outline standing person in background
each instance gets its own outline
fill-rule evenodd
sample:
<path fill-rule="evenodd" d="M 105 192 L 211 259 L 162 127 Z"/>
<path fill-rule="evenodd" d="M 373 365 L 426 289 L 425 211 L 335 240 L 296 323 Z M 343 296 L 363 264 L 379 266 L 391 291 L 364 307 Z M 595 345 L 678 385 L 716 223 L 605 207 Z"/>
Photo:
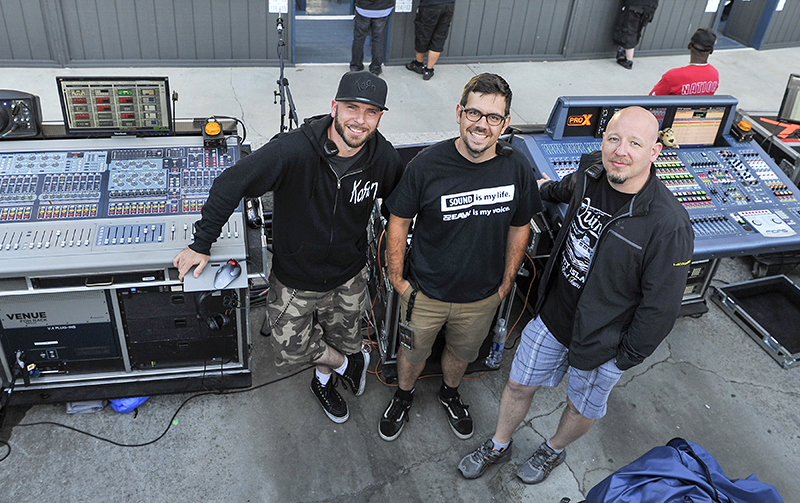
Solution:
<path fill-rule="evenodd" d="M 378 77 L 381 73 L 385 57 L 385 36 L 390 16 L 394 7 L 395 0 L 355 0 L 354 32 L 351 53 L 350 71 L 363 71 L 364 46 L 367 35 L 370 35 L 371 62 L 369 66 L 369 71 Z"/>
<path fill-rule="evenodd" d="M 688 46 L 690 53 L 690 65 L 683 67 L 675 68 L 666 72 L 652 90 L 649 95 L 713 95 L 717 90 L 719 83 L 719 73 L 713 66 L 708 63 L 708 56 L 713 53 L 716 37 L 714 32 L 706 28 L 701 28 L 694 33 Z"/>
<path fill-rule="evenodd" d="M 405 65 L 407 69 L 422 75 L 424 80 L 430 80 L 434 73 L 434 67 L 443 49 L 453 17 L 455 0 L 421 0 L 415 16 L 415 59 Z M 427 63 L 423 62 L 427 52 Z"/>
<path fill-rule="evenodd" d="M 614 28 L 613 39 L 618 46 L 616 58 L 617 63 L 627 69 L 632 69 L 633 63 L 634 48 L 638 45 L 645 27 L 653 18 L 658 5 L 658 0 L 623 0 L 622 10 L 619 14 Z"/>

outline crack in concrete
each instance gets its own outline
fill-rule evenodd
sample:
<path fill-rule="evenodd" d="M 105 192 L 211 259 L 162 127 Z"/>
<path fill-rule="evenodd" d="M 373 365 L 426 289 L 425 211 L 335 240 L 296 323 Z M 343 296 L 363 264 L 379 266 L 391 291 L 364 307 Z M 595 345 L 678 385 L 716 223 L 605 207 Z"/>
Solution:
<path fill-rule="evenodd" d="M 232 67 L 229 71 L 229 82 L 235 102 L 238 104 L 240 111 L 239 115 L 241 116 L 241 120 L 244 122 L 246 117 L 246 113 L 242 104 L 239 97 L 233 82 L 234 73 Z"/>
<path fill-rule="evenodd" d="M 584 497 L 588 494 L 588 490 L 585 488 L 588 484 L 588 479 L 587 481 L 589 475 L 595 472 L 605 471 L 608 469 L 602 468 L 596 468 L 585 471 L 582 482 L 579 482 L 579 486 L 580 490 Z M 612 472 L 613 474 L 613 469 Z"/>
<path fill-rule="evenodd" d="M 724 382 L 732 385 L 752 387 L 752 388 L 769 391 L 795 398 L 800 396 L 800 392 L 776 388 L 766 385 L 749 382 L 739 381 L 725 377 L 714 371 L 697 365 L 691 362 L 674 360 L 671 354 L 664 360 L 655 362 L 643 371 L 631 377 L 628 381 L 623 384 L 619 384 L 615 387 L 621 388 L 625 388 L 636 380 L 647 374 L 655 368 L 664 365 L 685 365 L 693 368 L 701 372 L 707 373 L 712 375 Z"/>
<path fill-rule="evenodd" d="M 414 469 L 431 463 L 440 465 L 445 462 L 445 457 L 438 458 L 427 458 L 424 461 L 402 466 L 395 470 L 391 476 L 383 478 L 372 483 L 355 492 L 341 494 L 331 498 L 319 500 L 307 500 L 298 503 L 331 503 L 345 501 L 350 502 L 367 501 L 371 501 L 371 496 L 378 494 L 387 484 L 391 484 L 399 481 L 410 474 Z"/>
<path fill-rule="evenodd" d="M 248 115 L 238 94 L 234 85 L 234 70 L 232 67 L 229 71 L 229 84 L 231 88 L 234 100 L 238 106 L 240 111 L 238 117 L 242 122 L 242 128 L 246 124 Z M 252 126 L 251 127 L 250 131 L 252 136 L 264 137 L 260 130 Z M 238 129 L 238 123 L 237 125 L 237 131 Z M 243 129 L 243 135 L 245 132 Z"/>
<path fill-rule="evenodd" d="M 566 400 L 562 400 L 554 407 L 550 411 L 541 413 L 533 416 L 528 420 L 524 420 L 515 432 L 523 428 L 529 428 L 537 435 L 546 441 L 548 437 L 547 437 L 533 426 L 533 421 L 556 413 L 562 410 L 566 405 Z M 580 480 L 577 474 L 567 461 L 564 461 L 563 465 L 569 470 L 573 478 L 581 493 L 584 495 L 586 494 L 585 488 L 585 483 Z M 524 459 L 523 463 L 527 461 L 529 456 Z"/>

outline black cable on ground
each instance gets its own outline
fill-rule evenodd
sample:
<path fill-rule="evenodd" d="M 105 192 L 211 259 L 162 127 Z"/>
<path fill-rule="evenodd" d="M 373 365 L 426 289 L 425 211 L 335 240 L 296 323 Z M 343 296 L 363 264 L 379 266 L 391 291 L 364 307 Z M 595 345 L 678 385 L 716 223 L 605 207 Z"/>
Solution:
<path fill-rule="evenodd" d="M 225 391 L 209 391 L 196 394 L 191 396 L 184 400 L 172 416 L 165 430 L 156 438 L 147 442 L 135 444 L 124 444 L 60 423 L 49 421 L 43 421 L 31 423 L 22 423 L 15 426 L 19 427 L 26 427 L 48 425 L 62 428 L 120 447 L 132 448 L 148 446 L 157 442 L 165 436 L 170 429 L 176 417 L 185 405 L 196 398 L 209 395 L 229 395 L 250 392 L 264 387 L 293 377 L 309 369 L 313 368 L 313 366 L 308 366 L 293 373 L 259 385 L 244 389 Z M 0 462 L 8 458 L 11 452 L 11 448 L 10 443 L 0 440 L 0 444 L 4 445 L 8 448 L 8 452 L 0 460 Z"/>

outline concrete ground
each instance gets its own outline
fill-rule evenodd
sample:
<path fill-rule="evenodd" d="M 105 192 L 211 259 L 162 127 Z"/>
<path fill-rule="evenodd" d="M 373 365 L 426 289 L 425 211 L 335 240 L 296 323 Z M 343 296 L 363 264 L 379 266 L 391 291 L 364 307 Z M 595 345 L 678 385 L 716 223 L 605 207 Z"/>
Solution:
<path fill-rule="evenodd" d="M 783 370 L 714 304 L 699 318 L 680 318 L 666 341 L 641 365 L 626 372 L 611 396 L 607 415 L 584 437 L 569 447 L 567 461 L 539 486 L 525 486 L 514 477 L 517 468 L 554 430 L 565 402 L 566 386 L 541 391 L 515 437 L 513 460 L 476 480 L 466 481 L 455 471 L 459 459 L 493 434 L 499 399 L 513 355 L 507 351 L 500 371 L 472 377 L 460 389 L 476 421 L 476 436 L 464 442 L 453 435 L 435 398 L 439 378 L 422 379 L 409 422 L 399 439 L 389 444 L 378 437 L 376 424 L 394 390 L 370 374 L 365 394 L 355 399 L 345 390 L 351 418 L 339 426 L 327 420 L 309 390 L 310 370 L 280 381 L 272 365 L 270 344 L 258 334 L 264 309 L 253 309 L 253 389 L 227 394 L 153 396 L 135 414 L 121 415 L 108 408 L 93 414 L 68 416 L 63 404 L 12 408 L 0 436 L 12 449 L 0 466 L 1 500 L 167 502 L 429 502 L 557 502 L 565 496 L 579 502 L 598 481 L 651 449 L 679 435 L 695 442 L 713 454 L 732 479 L 756 474 L 762 481 L 775 485 L 786 501 L 800 501 L 800 392 L 800 369 Z M 613 60 L 437 65 L 435 77 L 427 82 L 399 65 L 384 69 L 390 92 L 380 130 L 397 145 L 425 142 L 455 135 L 455 107 L 465 82 L 478 72 L 494 72 L 505 76 L 514 91 L 512 124 L 544 124 L 558 95 L 646 95 L 665 70 L 688 63 L 688 56 L 637 57 L 632 72 L 620 68 Z M 40 95 L 45 120 L 60 121 L 55 84 L 56 75 L 169 75 L 172 88 L 180 92 L 177 117 L 237 116 L 248 125 L 248 141 L 258 148 L 279 130 L 281 107 L 272 103 L 279 71 L 274 68 L 206 68 L 36 69 L 3 69 L 5 87 Z M 760 51 L 741 49 L 716 52 L 710 60 L 720 71 L 720 93 L 738 97 L 741 110 L 777 111 L 789 73 L 798 71 L 797 48 Z M 286 73 L 300 118 L 328 112 L 344 65 L 288 67 Z M 724 259 L 713 285 L 751 280 L 749 259 Z M 124 444 L 148 444 L 138 447 L 116 446 L 102 439 Z M 511 333 L 515 341 L 525 319 Z"/>

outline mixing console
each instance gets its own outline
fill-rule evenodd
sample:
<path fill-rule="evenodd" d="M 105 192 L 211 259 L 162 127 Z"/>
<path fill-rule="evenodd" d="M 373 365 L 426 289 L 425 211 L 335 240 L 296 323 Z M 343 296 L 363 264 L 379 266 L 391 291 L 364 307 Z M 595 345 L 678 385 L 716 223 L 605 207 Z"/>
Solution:
<path fill-rule="evenodd" d="M 662 151 L 654 163 L 656 174 L 688 211 L 695 231 L 695 259 L 776 251 L 800 247 L 800 206 L 797 189 L 755 142 L 738 143 L 726 136 L 729 147 L 700 147 Z M 600 149 L 601 142 L 596 138 L 570 138 L 568 142 L 555 140 L 545 135 L 533 135 L 522 139 L 538 170 L 557 181 L 576 170 L 582 154 Z"/>
<path fill-rule="evenodd" d="M 0 252 L 4 265 L 3 277 L 25 274 L 46 274 L 67 268 L 86 270 L 105 270 L 109 268 L 135 270 L 147 266 L 165 266 L 171 263 L 172 256 L 192 241 L 192 225 L 198 219 L 213 181 L 222 171 L 236 162 L 239 156 L 238 146 L 232 141 L 225 149 L 204 149 L 200 138 L 171 138 L 143 139 L 126 137 L 109 139 L 5 142 L 0 157 Z M 213 251 L 226 260 L 232 257 L 243 258 L 244 227 L 241 210 L 231 217 Z"/>

